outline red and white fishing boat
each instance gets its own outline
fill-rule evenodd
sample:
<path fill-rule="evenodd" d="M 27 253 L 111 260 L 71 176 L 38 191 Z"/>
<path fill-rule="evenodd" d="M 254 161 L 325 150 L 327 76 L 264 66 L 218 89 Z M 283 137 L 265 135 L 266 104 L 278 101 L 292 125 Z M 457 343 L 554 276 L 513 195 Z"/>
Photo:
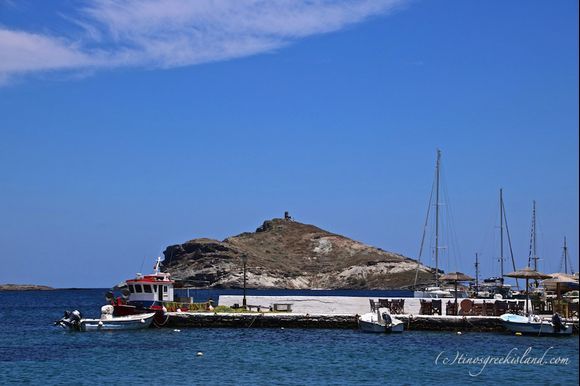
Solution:
<path fill-rule="evenodd" d="M 127 280 L 113 288 L 121 291 L 121 296 L 115 296 L 113 291 L 107 292 L 107 299 L 114 308 L 113 316 L 124 316 L 155 312 L 154 325 L 162 325 L 166 319 L 165 313 L 178 311 L 206 311 L 211 310 L 211 302 L 201 303 L 193 303 L 190 297 L 187 302 L 177 301 L 174 296 L 174 288 L 175 282 L 169 273 L 161 272 L 161 258 L 158 257 L 152 274 L 143 275 L 138 273 L 135 278 Z"/>

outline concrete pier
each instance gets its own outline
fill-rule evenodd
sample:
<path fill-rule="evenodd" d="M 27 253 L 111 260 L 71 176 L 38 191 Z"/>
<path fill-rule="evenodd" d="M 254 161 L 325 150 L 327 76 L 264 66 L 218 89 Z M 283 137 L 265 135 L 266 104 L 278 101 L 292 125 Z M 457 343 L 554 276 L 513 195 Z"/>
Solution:
<path fill-rule="evenodd" d="M 196 327 L 200 328 L 219 327 L 254 328 L 317 328 L 358 329 L 358 315 L 346 314 L 313 314 L 291 313 L 205 313 L 183 312 L 170 312 L 165 327 Z M 395 316 L 404 322 L 406 330 L 451 331 L 493 331 L 500 332 L 505 331 L 498 317 L 425 316 L 403 315 Z"/>
<path fill-rule="evenodd" d="M 249 328 L 278 328 L 282 327 L 293 328 L 322 328 L 345 329 L 353 329 L 358 328 L 358 316 L 349 314 L 311 314 L 289 313 L 210 313 L 170 312 L 168 316 L 166 327 L 226 327 Z"/>
<path fill-rule="evenodd" d="M 287 313 L 222 313 L 200 312 L 169 312 L 165 324 L 161 327 L 178 328 L 192 327 L 197 328 L 307 328 L 313 329 L 317 328 L 334 329 L 358 329 L 358 315 L 346 314 L 309 314 Z M 507 332 L 503 326 L 499 317 L 473 316 L 449 316 L 415 315 L 396 315 L 396 317 L 405 323 L 405 330 L 430 331 L 492 332 Z M 574 333 L 578 335 L 578 320 L 566 320 L 567 323 L 573 323 Z"/>
<path fill-rule="evenodd" d="M 177 328 L 191 327 L 278 328 L 313 328 L 358 329 L 358 316 L 370 312 L 370 303 L 368 297 L 288 296 L 248 296 L 246 301 L 255 311 L 259 305 L 261 312 L 216 313 L 210 312 L 168 312 L 165 327 Z M 420 315 L 420 298 L 405 298 L 404 314 L 394 316 L 404 322 L 406 330 L 443 331 L 482 332 L 506 332 L 498 316 L 465 316 L 445 315 L 445 304 L 452 299 L 443 299 L 442 315 Z M 242 296 L 220 296 L 219 305 L 232 306 L 236 304 L 242 304 Z M 275 304 L 291 305 L 292 312 L 267 312 Z M 578 319 L 565 321 L 574 324 L 574 332 L 578 333 Z M 477 298 L 477 302 L 484 301 Z"/>

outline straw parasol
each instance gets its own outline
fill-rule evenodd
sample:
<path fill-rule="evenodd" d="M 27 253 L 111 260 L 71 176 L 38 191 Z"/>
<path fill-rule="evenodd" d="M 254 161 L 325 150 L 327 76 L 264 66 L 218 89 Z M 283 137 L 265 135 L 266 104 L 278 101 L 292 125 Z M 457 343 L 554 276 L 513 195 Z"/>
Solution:
<path fill-rule="evenodd" d="M 559 287 L 568 287 L 571 289 L 578 289 L 579 281 L 578 279 L 571 275 L 567 275 L 562 273 L 556 273 L 554 274 L 550 274 L 551 278 L 542 281 L 544 288 L 551 289 Z"/>
<path fill-rule="evenodd" d="M 529 314 L 529 292 L 528 287 L 530 279 L 534 279 L 539 280 L 551 278 L 551 276 L 537 271 L 528 266 L 528 267 L 506 274 L 505 276 L 515 278 L 522 278 L 526 280 L 526 313 Z"/>
<path fill-rule="evenodd" d="M 562 285 L 569 289 L 572 288 L 578 288 L 578 280 L 574 276 L 561 273 L 554 273 L 556 274 L 551 274 L 551 278 L 542 281 L 544 288 L 554 288 L 551 286 L 556 285 L 556 304 L 559 306 L 563 305 L 561 293 Z M 556 311 L 556 308 L 553 309 Z"/>
<path fill-rule="evenodd" d="M 550 274 L 551 278 L 541 281 L 545 289 L 551 290 L 555 288 L 557 291 L 558 287 L 561 289 L 569 288 L 567 290 L 578 289 L 579 283 L 578 278 L 572 275 L 563 273 L 554 273 Z"/>
<path fill-rule="evenodd" d="M 439 279 L 443 281 L 454 282 L 455 296 L 455 314 L 457 315 L 458 310 L 457 303 L 457 283 L 461 281 L 471 281 L 475 280 L 475 279 L 467 275 L 460 272 L 453 272 L 441 276 Z"/>

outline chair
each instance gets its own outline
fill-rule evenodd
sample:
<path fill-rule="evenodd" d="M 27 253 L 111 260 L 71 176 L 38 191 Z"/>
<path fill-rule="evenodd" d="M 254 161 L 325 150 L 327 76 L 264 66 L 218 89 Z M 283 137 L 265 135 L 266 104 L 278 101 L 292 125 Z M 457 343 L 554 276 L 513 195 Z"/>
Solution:
<path fill-rule="evenodd" d="M 555 301 L 553 304 L 553 312 L 561 315 L 565 318 L 569 317 L 569 303 L 563 300 L 558 300 L 560 301 Z"/>
<path fill-rule="evenodd" d="M 556 306 L 557 307 L 558 307 L 555 303 L 559 302 L 555 299 L 549 299 L 544 303 L 545 305 L 544 313 L 551 314 L 553 314 Z"/>
<path fill-rule="evenodd" d="M 439 298 L 438 300 L 434 300 L 431 302 L 432 306 L 432 313 L 433 315 L 437 314 L 438 315 L 442 315 L 442 302 Z"/>
<path fill-rule="evenodd" d="M 506 301 L 499 301 L 499 300 L 495 302 L 494 313 L 495 316 L 499 316 L 504 314 L 507 313 L 508 309 L 508 305 Z"/>
<path fill-rule="evenodd" d="M 484 301 L 483 304 L 483 315 L 488 316 L 493 316 L 494 314 L 494 303 L 488 303 Z"/>
<path fill-rule="evenodd" d="M 518 306 L 516 301 L 509 301 L 507 302 L 508 306 L 508 312 L 512 314 L 518 314 Z"/>
<path fill-rule="evenodd" d="M 394 299 L 389 302 L 388 308 L 391 314 L 397 314 L 398 312 L 398 301 Z"/>
<path fill-rule="evenodd" d="M 569 317 L 578 317 L 579 313 L 579 303 L 577 302 L 572 303 L 572 302 L 568 304 Z"/>
<path fill-rule="evenodd" d="M 537 315 L 543 314 L 545 309 L 545 303 L 539 300 L 532 300 L 532 312 Z"/>
<path fill-rule="evenodd" d="M 391 308 L 391 312 L 394 314 L 404 314 L 404 304 L 405 300 L 403 299 L 399 299 L 397 300 L 393 300 L 392 303 Z"/>
<path fill-rule="evenodd" d="M 519 301 L 517 302 L 517 306 L 518 312 L 516 312 L 520 315 L 524 315 L 525 313 L 525 301 Z"/>
<path fill-rule="evenodd" d="M 378 299 L 378 308 L 389 308 L 389 310 L 391 306 L 391 302 L 387 299 Z"/>
<path fill-rule="evenodd" d="M 433 311 L 432 302 L 420 299 L 420 314 L 423 315 L 432 315 L 433 313 Z"/>
<path fill-rule="evenodd" d="M 457 310 L 456 303 L 449 301 L 448 302 L 446 306 L 446 315 L 457 315 Z"/>
<path fill-rule="evenodd" d="M 476 303 L 474 302 L 472 309 L 472 315 L 482 316 L 483 314 L 483 303 Z"/>

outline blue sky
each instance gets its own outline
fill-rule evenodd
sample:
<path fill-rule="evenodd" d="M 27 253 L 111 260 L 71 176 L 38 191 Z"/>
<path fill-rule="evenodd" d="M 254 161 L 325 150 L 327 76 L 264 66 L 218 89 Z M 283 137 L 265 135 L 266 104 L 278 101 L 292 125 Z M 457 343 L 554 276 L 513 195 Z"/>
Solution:
<path fill-rule="evenodd" d="M 61 287 L 107 287 L 140 271 L 145 257 L 145 272 L 166 246 L 198 237 L 222 238 L 254 229 L 263 221 L 289 211 L 298 220 L 412 257 L 417 255 L 433 176 L 436 148 L 442 149 L 444 179 L 455 239 L 441 267 L 472 273 L 475 252 L 481 253 L 482 277 L 498 273 L 498 189 L 503 186 L 509 224 L 518 267 L 527 264 L 532 200 L 537 200 L 540 269 L 551 272 L 559 270 L 563 237 L 567 235 L 574 266 L 578 270 L 578 1 L 378 1 L 184 2 L 177 0 L 129 2 L 56 1 L 50 2 L 0 0 L 0 282 L 40 283 Z M 433 265 L 428 252 L 422 261 Z"/>

